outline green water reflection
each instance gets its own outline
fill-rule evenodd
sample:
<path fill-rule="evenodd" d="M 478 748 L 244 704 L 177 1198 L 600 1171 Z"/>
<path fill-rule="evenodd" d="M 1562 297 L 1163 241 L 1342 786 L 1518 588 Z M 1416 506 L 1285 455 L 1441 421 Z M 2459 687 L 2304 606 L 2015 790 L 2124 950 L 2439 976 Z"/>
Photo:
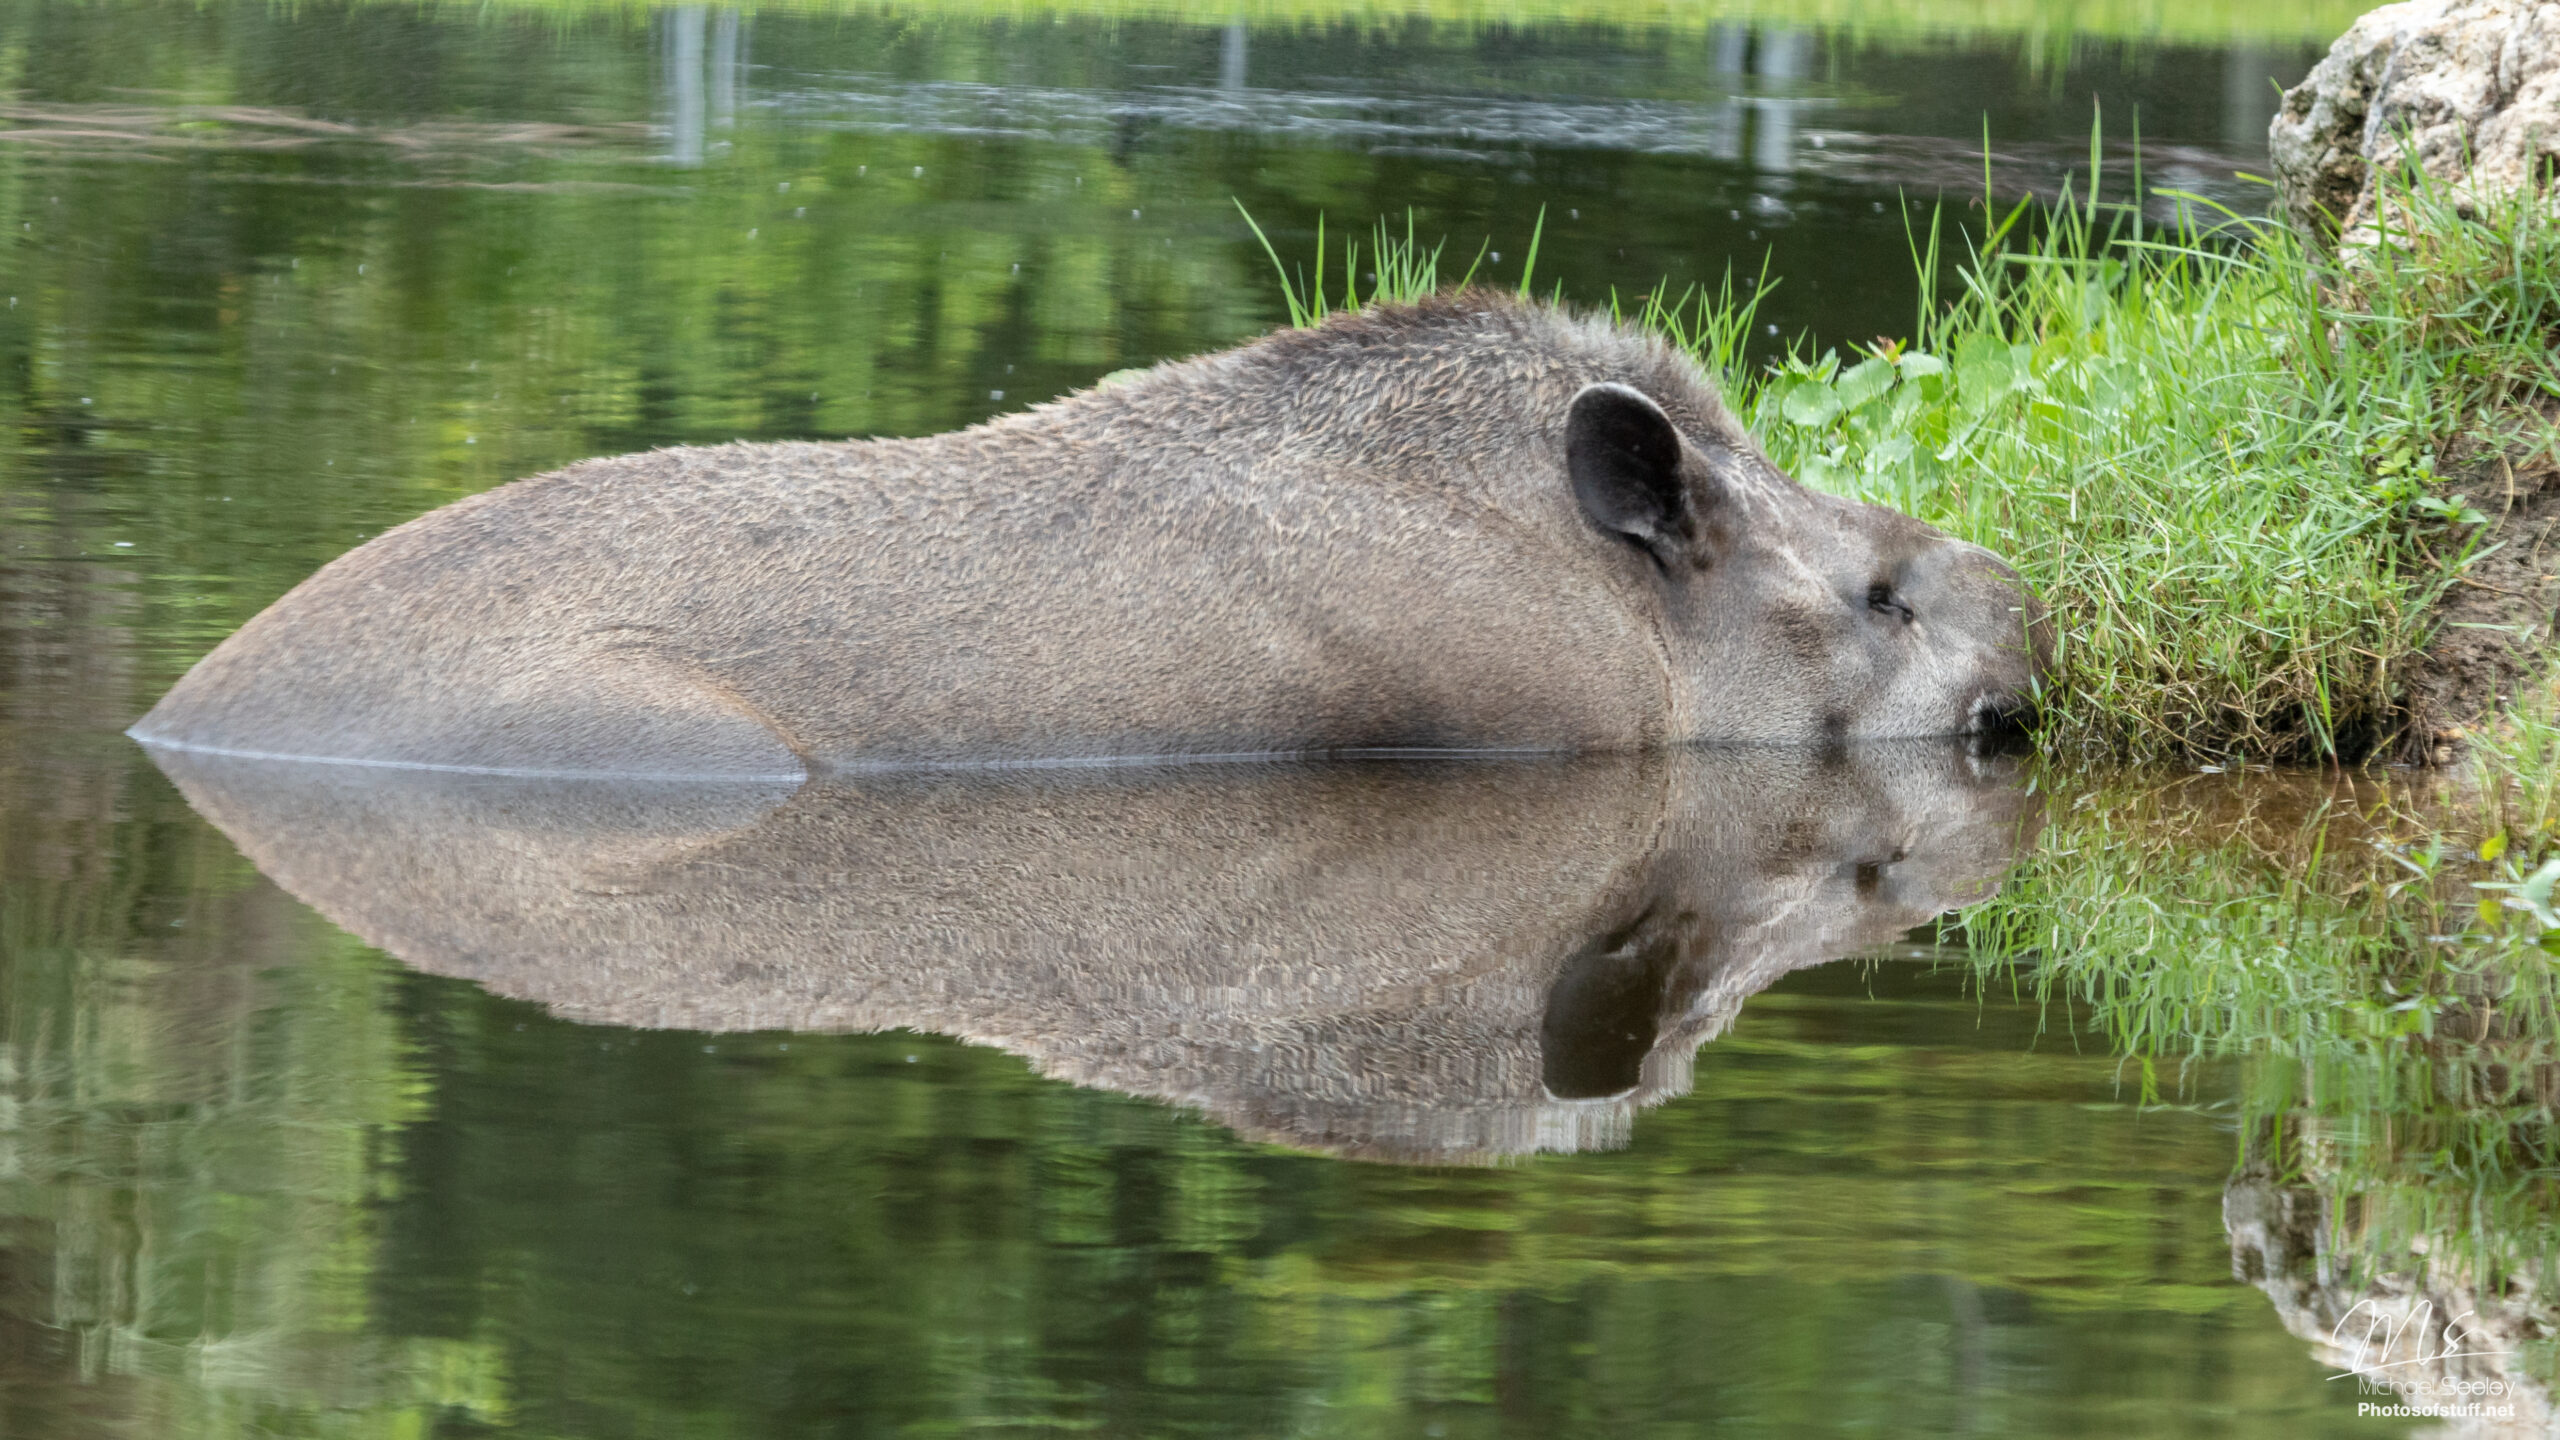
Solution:
<path fill-rule="evenodd" d="M 1699 1058 L 1696 1093 L 1642 1119 L 1626 1151 L 1467 1171 L 1351 1164 L 1247 1144 L 1187 1112 L 1038 1080 L 1004 1054 L 919 1036 L 705 1035 L 578 1026 L 364 951 L 257 879 L 145 772 L 123 771 L 109 827 L 13 808 L 13 877 L 106 849 L 118 863 L 11 892 L 9 1184 L 20 1366 L 12 1428 L 30 1433 L 404 1433 L 419 1421 L 564 1434 L 821 1434 L 1074 1426 L 1112 1433 L 1583 1434 L 1630 1424 L 1752 1433 L 2313 1433 L 2339 1421 L 2335 1389 L 2231 1272 L 2219 1207 L 2234 1137 L 2213 1107 L 2137 1110 L 2110 1055 L 2050 1033 L 2035 1006 L 1981 998 L 1958 971 L 1833 965 L 1785 982 Z"/>
<path fill-rule="evenodd" d="M 1898 192 L 1970 187 L 1984 111 L 2011 185 L 2050 185 L 2085 144 L 2089 95 L 2142 120 L 2150 165 L 2187 185 L 2232 184 L 2279 79 L 2309 62 L 2297 23 L 2229 50 L 2107 38 L 1788 30 L 1760 17 L 1661 29 L 1269 20 L 1244 29 L 1103 16 L 611 12 L 0 2 L 0 435 L 0 1430 L 33 1436 L 836 1435 L 1080 1429 L 1105 1434 L 2378 1434 L 2298 1331 L 2379 1265 L 2428 1247 L 2514 1320 L 2518 1373 L 2549 1375 L 2534 1327 L 2551 1229 L 2547 1032 L 2460 994 L 2422 1011 L 2358 982 L 2426 949 L 2370 904 L 2375 872 L 2309 864 L 2305 830 L 2066 779 L 2041 845 L 1978 924 L 2107 982 L 2051 990 L 1953 951 L 1800 971 L 1758 996 L 1698 1059 L 1693 1090 L 1637 1117 L 1627 1148 L 1471 1169 L 1363 1165 L 1251 1142 L 1183 1107 L 1060 1085 L 1007 1053 L 914 1034 L 695 1033 L 577 1024 L 369 950 L 264 879 L 117 732 L 208 646 L 323 561 L 432 505 L 578 457 L 660 443 L 936 431 L 1270 327 L 1280 302 L 1232 200 L 1302 253 L 1316 221 L 1415 212 L 1511 281 L 1542 206 L 1540 271 L 1583 300 L 1773 262 L 1769 321 L 1831 339 L 1900 330 L 1912 306 Z M 2246 31 L 2220 8 L 2177 33 Z"/>

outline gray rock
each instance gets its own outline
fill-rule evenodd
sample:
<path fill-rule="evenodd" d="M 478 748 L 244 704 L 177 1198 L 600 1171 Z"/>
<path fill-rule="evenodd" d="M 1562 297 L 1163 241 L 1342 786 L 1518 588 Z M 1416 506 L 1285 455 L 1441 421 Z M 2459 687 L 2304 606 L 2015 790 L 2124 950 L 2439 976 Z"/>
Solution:
<path fill-rule="evenodd" d="M 2317 239 L 2368 231 L 2376 219 L 2375 174 L 2397 165 L 2405 143 L 2433 177 L 2476 199 L 2524 190 L 2549 191 L 2560 170 L 2560 3 L 2522 3 L 2518 0 L 2410 0 L 2371 11 L 2356 22 L 2303 82 L 2287 92 L 2269 133 L 2271 159 L 2290 222 Z"/>

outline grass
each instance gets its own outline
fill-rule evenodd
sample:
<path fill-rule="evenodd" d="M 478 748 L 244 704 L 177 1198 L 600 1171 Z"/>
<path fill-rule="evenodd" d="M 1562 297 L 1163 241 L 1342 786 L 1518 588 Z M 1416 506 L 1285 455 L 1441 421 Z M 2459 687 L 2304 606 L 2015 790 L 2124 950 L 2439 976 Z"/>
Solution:
<path fill-rule="evenodd" d="M 2470 758 L 2474 780 L 2485 797 L 2491 833 L 2502 853 L 2497 858 L 2512 863 L 2542 864 L 2560 851 L 2560 684 L 2546 683 L 2542 691 L 2476 741 Z"/>
<path fill-rule="evenodd" d="M 2529 203 L 2461 219 L 2450 196 L 2421 183 L 2405 206 L 2424 238 L 2333 256 L 2281 226 L 2195 210 L 2165 235 L 2140 233 L 2138 217 L 2066 201 L 2037 217 L 2015 209 L 1984 237 L 1945 247 L 1934 233 L 1913 246 L 1929 294 L 1948 248 L 1957 248 L 1952 303 L 1923 310 L 1909 339 L 1880 341 L 1862 355 L 1794 356 L 1773 375 L 1737 377 L 1745 415 L 1777 459 L 1809 482 L 1899 507 L 2010 557 L 2054 604 L 2063 624 L 2051 744 L 2084 755 L 2309 761 L 2357 757 L 2390 732 L 2398 674 L 2430 636 L 2429 605 L 2469 555 L 2481 516 L 2434 482 L 2447 442 L 2496 422 L 2519 387 L 2560 388 L 2547 343 L 2560 307 L 2560 245 Z"/>
<path fill-rule="evenodd" d="M 1899 508 L 2009 557 L 2054 605 L 2061 624 L 2052 741 L 2082 754 L 2323 759 L 2364 744 L 2387 724 L 2390 667 L 2419 640 L 2402 516 L 2370 480 L 2370 460 L 2424 444 L 2420 415 L 2356 382 L 2319 385 L 2296 363 L 2323 322 L 2306 258 L 2279 232 L 2238 256 L 2184 243 L 2155 248 L 2093 245 L 2094 215 L 2067 207 L 2050 214 L 2034 247 L 1973 246 L 1954 307 L 1924 316 L 1915 336 L 1859 356 L 1794 357 L 1775 375 L 1745 382 L 1741 410 L 1780 464 L 1810 483 Z"/>
<path fill-rule="evenodd" d="M 2138 213 L 2087 198 L 2035 209 L 2026 201 L 1975 235 L 1936 223 L 1911 241 L 1925 302 L 1908 334 L 1752 369 L 1742 355 L 1759 287 L 1657 292 L 1618 310 L 1697 353 L 1776 461 L 1809 484 L 1896 507 L 2006 556 L 2053 603 L 2061 627 L 2057 677 L 2047 700 L 2047 748 L 2087 758 L 2335 761 L 2363 756 L 2392 733 L 2398 677 L 2430 636 L 2429 605 L 2478 544 L 2480 514 L 2437 482 L 2435 468 L 2450 441 L 2495 426 L 2523 390 L 2560 391 L 2550 345 L 2560 313 L 2560 244 L 2529 204 L 2457 214 L 2454 198 L 2421 183 L 2400 208 L 2415 224 L 2378 246 L 2326 255 L 2283 228 L 2182 201 L 2184 218 L 2164 233 L 2145 233 Z M 1421 250 L 1409 227 L 1401 238 L 1381 224 L 1368 241 L 1376 280 L 1361 292 L 1354 244 L 1329 299 L 1322 268 L 1284 280 L 1295 322 L 1315 323 L 1328 307 L 1410 297 L 1440 284 L 1440 249 Z"/>

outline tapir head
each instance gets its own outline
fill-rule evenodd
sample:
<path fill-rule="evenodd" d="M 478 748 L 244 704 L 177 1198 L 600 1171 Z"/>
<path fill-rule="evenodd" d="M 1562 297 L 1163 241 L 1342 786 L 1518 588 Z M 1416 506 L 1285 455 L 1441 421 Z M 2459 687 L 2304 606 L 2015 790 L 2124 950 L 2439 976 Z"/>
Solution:
<path fill-rule="evenodd" d="M 1675 730 L 1682 738 L 1780 743 L 1981 733 L 2024 728 L 2052 654 L 2046 612 L 2013 570 L 1993 555 L 1895 511 L 1812 492 L 1784 475 L 1710 403 L 1674 406 L 1723 423 L 1682 428 L 1655 398 L 1625 383 L 1587 385 L 1573 398 L 1565 430 L 1567 468 L 1575 498 L 1592 526 L 1622 549 L 1619 560 L 1655 598 L 1675 673 Z"/>

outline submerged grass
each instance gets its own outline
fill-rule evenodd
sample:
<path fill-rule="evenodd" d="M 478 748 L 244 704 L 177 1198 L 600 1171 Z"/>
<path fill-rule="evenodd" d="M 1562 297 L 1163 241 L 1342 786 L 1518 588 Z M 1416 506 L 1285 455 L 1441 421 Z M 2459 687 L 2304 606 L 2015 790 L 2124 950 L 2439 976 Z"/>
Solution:
<path fill-rule="evenodd" d="M 2429 604 L 2469 558 L 2483 518 L 2434 473 L 2447 445 L 2505 415 L 2520 392 L 2560 393 L 2550 345 L 2560 314 L 2560 245 L 2530 203 L 2474 208 L 2423 182 L 2408 193 L 2402 233 L 2341 257 L 2320 253 L 2277 224 L 2246 220 L 2184 196 L 2179 224 L 2145 234 L 2139 213 L 2087 199 L 2011 209 L 1975 235 L 1933 226 L 1911 244 L 1925 302 L 1909 334 L 1752 369 L 1741 346 L 1764 286 L 1658 291 L 1619 311 L 1689 349 L 1723 379 L 1729 402 L 1780 464 L 1810 484 L 1900 508 L 2006 556 L 2056 608 L 2059 670 L 2046 701 L 2047 747 L 2084 756 L 2331 761 L 2361 757 L 2391 735 L 2401 671 L 2429 638 Z M 1365 293 L 1344 281 L 1342 305 L 1406 298 L 1437 288 L 1439 249 L 1425 251 L 1381 225 L 1370 239 L 1375 279 Z M 1315 323 L 1329 305 L 1320 270 L 1287 282 L 1296 323 Z"/>

